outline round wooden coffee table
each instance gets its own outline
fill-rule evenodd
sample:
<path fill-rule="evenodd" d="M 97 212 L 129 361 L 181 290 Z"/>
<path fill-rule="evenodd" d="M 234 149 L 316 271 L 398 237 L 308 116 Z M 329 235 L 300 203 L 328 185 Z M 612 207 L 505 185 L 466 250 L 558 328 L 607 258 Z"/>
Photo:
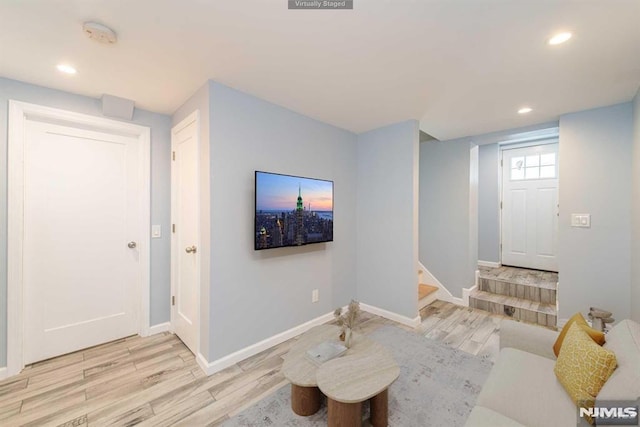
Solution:
<path fill-rule="evenodd" d="M 358 333 L 353 333 L 351 346 L 344 356 L 336 358 L 318 366 L 306 357 L 306 351 L 323 342 L 337 339 L 341 329 L 334 325 L 320 325 L 304 333 L 293 346 L 285 358 L 282 369 L 283 374 L 291 383 L 291 400 L 292 410 L 299 415 L 306 416 L 314 414 L 321 407 L 323 392 L 328 398 L 328 426 L 345 425 L 359 425 L 361 414 L 362 402 L 371 399 L 371 423 L 376 427 L 387 426 L 388 410 L 388 387 L 399 376 L 399 368 L 386 348 Z"/>
<path fill-rule="evenodd" d="M 352 426 L 360 425 L 362 416 L 362 403 L 370 399 L 370 424 L 375 427 L 386 427 L 388 423 L 388 387 L 399 377 L 399 368 L 388 350 L 374 342 L 371 348 L 366 354 L 349 355 L 331 360 L 321 365 L 317 372 L 317 380 L 319 388 L 328 397 L 328 426 Z"/>
<path fill-rule="evenodd" d="M 282 369 L 285 378 L 291 382 L 291 403 L 292 409 L 297 415 L 308 416 L 314 414 L 320 408 L 322 401 L 322 395 L 317 385 L 316 374 L 318 366 L 306 357 L 306 351 L 325 341 L 336 340 L 341 331 L 336 325 L 321 325 L 311 329 L 302 335 L 285 356 Z"/>

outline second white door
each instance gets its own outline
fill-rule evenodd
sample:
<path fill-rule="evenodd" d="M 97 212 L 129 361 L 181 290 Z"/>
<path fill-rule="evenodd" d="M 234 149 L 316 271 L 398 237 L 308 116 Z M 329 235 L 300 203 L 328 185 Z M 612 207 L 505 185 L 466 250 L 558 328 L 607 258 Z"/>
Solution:
<path fill-rule="evenodd" d="M 502 264 L 507 265 L 551 271 L 558 271 L 557 258 L 558 198 L 558 143 L 503 150 L 502 187 L 503 191 L 502 212 Z"/>
<path fill-rule="evenodd" d="M 23 266 L 24 300 L 24 363 L 30 363 L 137 333 L 140 295 L 139 255 L 137 245 L 144 232 L 140 229 L 139 146 L 137 138 L 117 135 L 34 121 L 26 121 L 24 146 L 24 227 Z"/>
<path fill-rule="evenodd" d="M 172 129 L 172 292 L 172 325 L 174 331 L 193 353 L 197 355 L 199 348 L 199 266 L 200 262 L 199 241 L 199 200 L 198 171 L 199 153 L 198 130 L 198 116 L 197 111 Z"/>

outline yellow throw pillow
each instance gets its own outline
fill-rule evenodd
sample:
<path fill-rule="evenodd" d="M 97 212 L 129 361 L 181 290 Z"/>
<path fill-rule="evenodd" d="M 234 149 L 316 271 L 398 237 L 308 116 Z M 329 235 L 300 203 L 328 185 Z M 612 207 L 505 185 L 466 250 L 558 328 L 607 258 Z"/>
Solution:
<path fill-rule="evenodd" d="M 567 331 L 562 348 L 555 364 L 554 371 L 558 379 L 577 406 L 586 408 L 593 407 L 597 395 L 602 387 L 616 368 L 617 363 L 615 354 L 610 350 L 602 347 L 593 341 L 586 331 L 575 321 Z"/>
<path fill-rule="evenodd" d="M 556 341 L 553 346 L 554 354 L 558 357 L 564 339 L 567 332 L 573 323 L 577 323 L 581 325 L 592 339 L 598 344 L 602 346 L 605 342 L 605 334 L 601 331 L 599 331 L 590 327 L 584 318 L 581 313 L 576 313 L 570 318 L 564 326 L 559 335 Z"/>

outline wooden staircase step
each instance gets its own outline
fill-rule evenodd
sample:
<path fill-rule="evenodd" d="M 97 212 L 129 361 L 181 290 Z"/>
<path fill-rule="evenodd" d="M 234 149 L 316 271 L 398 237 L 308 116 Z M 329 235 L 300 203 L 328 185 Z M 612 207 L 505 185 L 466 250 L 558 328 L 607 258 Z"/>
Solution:
<path fill-rule="evenodd" d="M 502 266 L 498 268 L 479 266 L 479 278 L 483 279 L 529 286 L 536 287 L 543 289 L 552 289 L 556 291 L 558 279 L 558 273 L 552 272 L 525 269 L 523 268 Z"/>
<path fill-rule="evenodd" d="M 424 284 L 419 284 L 418 289 L 418 295 L 420 300 L 438 291 L 438 287 L 430 285 Z"/>
<path fill-rule="evenodd" d="M 510 296 L 497 294 L 479 290 L 472 292 L 469 298 L 469 304 L 471 307 L 487 311 L 496 314 L 506 315 L 522 321 L 539 324 L 545 326 L 555 327 L 557 322 L 557 313 L 555 304 L 539 302 Z"/>
<path fill-rule="evenodd" d="M 491 279 L 480 277 L 478 283 L 479 290 L 500 295 L 519 298 L 547 304 L 555 304 L 556 300 L 556 292 L 555 285 L 551 288 L 547 284 L 529 283 L 518 283 L 495 279 Z"/>

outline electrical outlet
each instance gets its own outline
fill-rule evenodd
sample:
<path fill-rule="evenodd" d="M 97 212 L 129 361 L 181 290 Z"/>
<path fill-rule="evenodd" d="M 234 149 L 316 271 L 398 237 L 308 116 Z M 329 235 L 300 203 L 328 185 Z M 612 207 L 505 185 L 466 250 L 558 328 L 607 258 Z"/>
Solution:
<path fill-rule="evenodd" d="M 318 289 L 314 289 L 313 291 L 312 289 L 312 303 L 315 303 L 319 301 L 319 291 Z"/>

